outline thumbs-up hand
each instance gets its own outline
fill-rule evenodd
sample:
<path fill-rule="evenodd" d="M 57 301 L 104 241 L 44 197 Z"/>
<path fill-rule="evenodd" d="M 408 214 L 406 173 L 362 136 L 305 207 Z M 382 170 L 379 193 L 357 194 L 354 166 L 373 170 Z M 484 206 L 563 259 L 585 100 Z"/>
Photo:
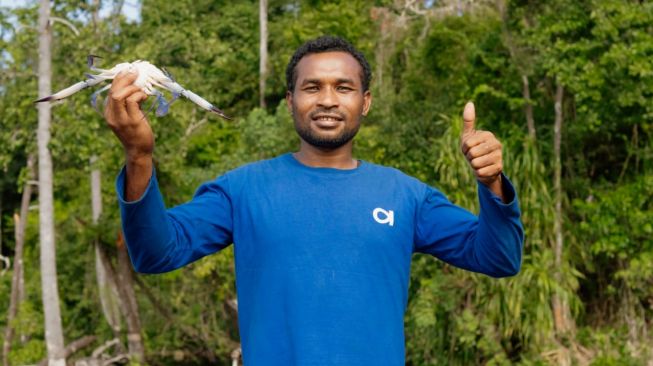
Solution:
<path fill-rule="evenodd" d="M 474 103 L 468 102 L 464 108 L 463 117 L 463 129 L 461 137 L 461 149 L 466 158 L 473 170 L 477 179 L 503 200 L 501 176 L 503 166 L 502 155 L 502 146 L 498 139 L 490 131 L 475 130 L 475 123 L 476 117 Z"/>

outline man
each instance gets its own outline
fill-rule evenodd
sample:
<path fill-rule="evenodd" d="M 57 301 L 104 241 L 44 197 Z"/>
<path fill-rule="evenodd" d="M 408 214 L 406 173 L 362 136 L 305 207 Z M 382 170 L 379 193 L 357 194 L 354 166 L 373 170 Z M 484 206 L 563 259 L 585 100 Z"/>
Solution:
<path fill-rule="evenodd" d="M 520 268 L 523 234 L 515 191 L 502 172 L 501 144 L 491 133 L 474 130 L 475 111 L 471 103 L 465 107 L 462 149 L 478 178 L 481 211 L 478 217 L 450 203 L 439 191 L 394 169 L 354 159 L 352 155 L 353 138 L 371 105 L 370 68 L 364 56 L 341 38 L 323 37 L 306 43 L 297 50 L 287 67 L 287 103 L 300 138 L 299 152 L 243 166 L 201 186 L 192 201 L 166 211 L 158 189 L 152 162 L 154 138 L 139 105 L 147 96 L 132 84 L 135 75 L 124 75 L 114 80 L 105 114 L 108 123 L 125 147 L 126 165 L 117 182 L 124 231 L 133 264 L 138 271 L 153 273 L 173 270 L 234 243 L 239 311 L 239 324 L 245 365 L 404 365 L 403 315 L 406 307 L 411 257 L 414 252 L 428 253 L 459 267 L 497 277 L 515 275 Z"/>

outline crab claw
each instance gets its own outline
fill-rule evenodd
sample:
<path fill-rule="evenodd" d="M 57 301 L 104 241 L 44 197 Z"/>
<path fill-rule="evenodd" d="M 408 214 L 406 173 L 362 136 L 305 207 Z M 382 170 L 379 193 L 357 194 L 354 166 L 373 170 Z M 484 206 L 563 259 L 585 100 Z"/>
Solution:
<path fill-rule="evenodd" d="M 37 100 L 32 103 L 35 103 L 46 102 L 50 101 L 54 99 L 52 95 L 50 96 L 48 96 Z"/>
<path fill-rule="evenodd" d="M 95 55 L 88 55 L 87 58 L 87 63 L 88 67 L 92 69 L 94 66 L 94 60 L 97 58 L 101 59 L 102 57 Z"/>
<path fill-rule="evenodd" d="M 211 112 L 215 113 L 221 117 L 228 120 L 232 120 L 232 118 L 228 116 L 222 111 L 203 98 L 189 90 L 184 90 L 180 93 L 182 95 L 204 109 Z"/>
<path fill-rule="evenodd" d="M 215 113 L 219 115 L 221 117 L 227 120 L 232 120 L 234 119 L 230 117 L 224 113 L 224 112 L 217 108 L 213 106 L 212 105 L 210 111 Z"/>
<path fill-rule="evenodd" d="M 214 113 L 227 120 L 231 120 L 233 119 L 225 114 L 225 113 L 203 98 L 189 90 L 185 89 L 179 84 L 173 81 L 162 81 L 160 86 L 172 92 L 173 96 L 169 104 L 171 104 L 179 95 L 183 96 L 188 99 L 202 108 L 206 110 Z"/>

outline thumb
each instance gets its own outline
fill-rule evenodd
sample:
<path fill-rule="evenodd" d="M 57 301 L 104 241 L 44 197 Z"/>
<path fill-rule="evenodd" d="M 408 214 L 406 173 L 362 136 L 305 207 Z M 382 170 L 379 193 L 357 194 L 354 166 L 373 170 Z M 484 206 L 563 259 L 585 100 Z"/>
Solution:
<path fill-rule="evenodd" d="M 465 135 L 475 132 L 475 119 L 476 121 L 475 108 L 473 102 L 469 101 L 464 107 L 463 116 L 463 129 L 462 134 Z"/>

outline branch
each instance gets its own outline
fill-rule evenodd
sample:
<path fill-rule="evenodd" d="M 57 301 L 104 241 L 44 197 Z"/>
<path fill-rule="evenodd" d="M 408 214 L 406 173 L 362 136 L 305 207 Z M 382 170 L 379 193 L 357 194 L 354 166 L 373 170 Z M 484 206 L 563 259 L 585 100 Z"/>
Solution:
<path fill-rule="evenodd" d="M 205 117 L 198 121 L 197 123 L 193 122 L 187 127 L 184 137 L 188 137 L 189 136 L 198 128 L 207 122 L 207 118 Z"/>
<path fill-rule="evenodd" d="M 91 345 L 95 341 L 97 337 L 94 335 L 88 335 L 74 341 L 64 348 L 63 353 L 63 358 L 67 358 L 78 351 Z M 37 366 L 48 366 L 48 358 L 46 357 L 39 362 Z"/>
<path fill-rule="evenodd" d="M 103 366 L 108 366 L 113 365 L 118 362 L 123 361 L 129 361 L 129 356 L 125 354 L 120 354 L 103 362 L 102 365 Z"/>
<path fill-rule="evenodd" d="M 232 364 L 232 366 L 238 366 L 239 360 L 241 359 L 242 353 L 242 348 L 239 346 L 231 352 Z"/>
<path fill-rule="evenodd" d="M 79 36 L 79 32 L 75 26 L 71 23 L 68 21 L 62 18 L 51 16 L 50 19 L 50 24 L 52 25 L 56 22 L 62 23 L 72 30 L 75 35 L 78 36 Z"/>
<path fill-rule="evenodd" d="M 117 337 L 106 342 L 97 348 L 93 351 L 91 357 L 96 359 L 109 348 L 117 345 L 120 344 L 120 341 Z"/>
<path fill-rule="evenodd" d="M 3 276 L 6 272 L 8 270 L 11 268 L 11 262 L 9 257 L 6 257 L 0 254 L 0 261 L 2 261 L 5 265 L 1 272 L 0 271 L 0 276 Z"/>

